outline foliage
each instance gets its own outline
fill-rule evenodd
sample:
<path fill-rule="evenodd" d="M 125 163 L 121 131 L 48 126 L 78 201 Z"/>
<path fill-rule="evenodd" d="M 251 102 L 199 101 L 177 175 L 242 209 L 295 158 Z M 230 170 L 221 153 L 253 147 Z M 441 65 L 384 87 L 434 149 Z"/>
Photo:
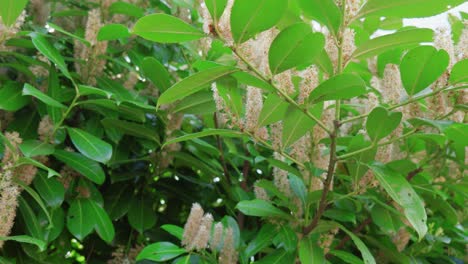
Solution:
<path fill-rule="evenodd" d="M 0 263 L 406 263 L 463 263 L 466 259 L 467 227 L 466 202 L 468 190 L 465 176 L 468 130 L 466 122 L 468 42 L 467 13 L 449 16 L 452 32 L 403 26 L 402 19 L 436 15 L 465 2 L 461 0 L 407 1 L 349 0 L 258 0 L 88 1 L 0 1 L 0 172 Z"/>

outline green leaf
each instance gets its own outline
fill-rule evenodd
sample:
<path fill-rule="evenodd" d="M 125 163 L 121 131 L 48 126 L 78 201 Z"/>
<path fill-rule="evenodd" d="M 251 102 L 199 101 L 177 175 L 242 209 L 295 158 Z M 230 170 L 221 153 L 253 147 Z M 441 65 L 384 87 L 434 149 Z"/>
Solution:
<path fill-rule="evenodd" d="M 78 153 L 71 152 L 60 150 L 56 150 L 53 155 L 54 157 L 63 162 L 78 172 L 92 181 L 98 184 L 102 184 L 105 179 L 105 174 L 103 170 L 98 163 Z"/>
<path fill-rule="evenodd" d="M 299 258 L 301 262 L 301 263 L 326 264 L 325 259 L 324 253 L 323 251 L 310 236 L 307 236 L 303 237 L 299 244 Z"/>
<path fill-rule="evenodd" d="M 127 38 L 131 36 L 131 35 L 128 28 L 123 25 L 119 24 L 107 24 L 100 28 L 100 29 L 97 36 L 97 40 L 100 41 L 119 40 L 117 39 Z"/>
<path fill-rule="evenodd" d="M 156 59 L 152 57 L 147 57 L 142 60 L 141 67 L 144 75 L 157 87 L 162 91 L 167 90 L 171 85 L 171 78 L 169 73 L 162 63 Z"/>
<path fill-rule="evenodd" d="M 114 2 L 109 8 L 109 12 L 111 15 L 116 14 L 121 14 L 133 17 L 141 18 L 144 14 L 144 10 L 142 10 L 139 6 L 123 1 L 117 1 L 119 2 Z"/>
<path fill-rule="evenodd" d="M 92 95 L 97 95 L 105 97 L 108 99 L 112 98 L 113 97 L 113 93 L 102 89 L 84 85 L 78 85 L 79 92 L 81 96 Z"/>
<path fill-rule="evenodd" d="M 156 223 L 156 216 L 152 208 L 152 200 L 146 199 L 142 196 L 136 197 L 132 200 L 130 208 L 127 215 L 130 225 L 136 230 L 140 233 L 142 233 L 146 230 L 152 228 Z"/>
<path fill-rule="evenodd" d="M 450 74 L 450 78 L 449 82 L 453 85 L 454 84 L 464 83 L 468 83 L 468 59 L 463 59 L 465 60 L 458 61 L 453 67 Z"/>
<path fill-rule="evenodd" d="M 281 225 L 280 228 L 279 233 L 278 231 L 277 236 L 280 242 L 280 247 L 284 248 L 287 252 L 294 252 L 296 249 L 298 241 L 298 238 L 295 232 L 290 225 Z"/>
<path fill-rule="evenodd" d="M 271 204 L 268 202 L 264 200 L 254 199 L 255 200 L 246 201 L 242 201 L 237 204 L 236 208 L 240 211 L 246 215 L 252 216 L 265 217 L 269 216 L 270 217 L 290 218 L 290 215 L 275 207 Z"/>
<path fill-rule="evenodd" d="M 61 27 L 53 23 L 49 22 L 47 22 L 47 26 L 53 29 L 70 37 L 74 39 L 76 39 L 83 43 L 87 46 L 89 47 L 91 45 L 90 42 L 83 38 L 73 34 L 67 31 Z"/>
<path fill-rule="evenodd" d="M 222 15 L 227 4 L 228 0 L 206 0 L 204 1 L 206 5 L 206 6 L 212 17 L 214 21 L 217 21 Z"/>
<path fill-rule="evenodd" d="M 0 1 L 0 16 L 1 20 L 5 26 L 9 27 L 13 25 L 16 21 L 19 16 L 22 12 L 28 2 L 27 0 L 4 0 Z"/>
<path fill-rule="evenodd" d="M 44 142 L 36 140 L 27 140 L 22 143 L 19 147 L 21 151 L 25 157 L 31 157 L 43 155 L 49 155 L 53 153 L 54 151 L 54 146 Z"/>
<path fill-rule="evenodd" d="M 348 252 L 336 250 L 333 250 L 329 253 L 337 257 L 347 263 L 352 264 L 363 264 L 363 261 L 352 254 Z"/>
<path fill-rule="evenodd" d="M 316 122 L 310 118 L 303 112 L 291 105 L 288 109 L 285 117 L 283 121 L 282 146 L 282 148 L 286 148 L 294 143 L 312 129 Z M 314 105 L 309 112 L 319 119 L 323 110 L 323 104 L 319 103 Z"/>
<path fill-rule="evenodd" d="M 95 136 L 80 129 L 74 128 L 68 128 L 68 132 L 70 136 L 72 142 L 75 147 L 85 156 L 93 160 L 103 163 L 107 163 L 111 159 L 112 155 L 112 147 L 111 145 Z"/>
<path fill-rule="evenodd" d="M 233 73 L 232 76 L 238 80 L 238 82 L 246 85 L 251 86 L 262 89 L 269 92 L 276 92 L 275 88 L 266 82 L 260 79 L 259 78 L 248 73 L 243 71 L 238 71 L 240 72 Z"/>
<path fill-rule="evenodd" d="M 307 192 L 307 190 L 303 180 L 297 176 L 293 174 L 290 173 L 288 176 L 291 188 L 295 194 L 301 201 L 303 206 L 306 206 Z"/>
<path fill-rule="evenodd" d="M 96 219 L 93 218 L 89 211 L 89 206 L 87 206 L 86 200 L 82 199 L 74 199 L 71 204 L 67 214 L 67 228 L 70 232 L 73 235 L 81 241 L 88 235 L 92 232 L 95 224 Z"/>
<path fill-rule="evenodd" d="M 43 201 L 40 197 L 38 193 L 33 189 L 20 180 L 16 180 L 15 183 L 22 187 L 36 202 L 39 206 L 45 215 L 50 225 L 52 224 L 52 220 L 50 215 Z"/>
<path fill-rule="evenodd" d="M 411 125 L 415 127 L 426 126 L 430 126 L 436 128 L 441 132 L 443 132 L 455 122 L 448 120 L 432 120 L 424 118 L 411 118 L 413 119 L 409 119 L 408 121 Z"/>
<path fill-rule="evenodd" d="M 403 58 L 400 65 L 401 78 L 405 89 L 408 95 L 412 96 L 423 90 L 438 79 L 445 71 L 449 64 L 449 54 L 444 50 L 438 50 L 431 46 L 422 46 L 410 50 Z"/>
<path fill-rule="evenodd" d="M 47 105 L 64 109 L 67 107 L 42 92 L 29 84 L 26 83 L 23 88 L 22 93 L 24 95 L 30 95 L 36 98 Z"/>
<path fill-rule="evenodd" d="M 166 14 L 150 14 L 138 20 L 133 28 L 133 33 L 141 37 L 151 41 L 163 43 L 177 43 L 195 40 L 205 37 L 203 33 L 180 19 Z"/>
<path fill-rule="evenodd" d="M 246 249 L 245 250 L 245 254 L 247 258 L 253 256 L 272 243 L 273 238 L 277 235 L 275 227 L 271 224 L 264 224 L 261 228 L 256 237 L 248 244 Z"/>
<path fill-rule="evenodd" d="M 27 96 L 23 96 L 22 92 L 22 88 L 16 83 L 10 82 L 3 86 L 0 90 L 0 108 L 1 110 L 12 111 L 16 111 L 22 108 L 30 102 L 30 98 Z"/>
<path fill-rule="evenodd" d="M 402 118 L 402 112 L 390 112 L 386 109 L 382 107 L 377 107 L 372 110 L 367 119 L 366 126 L 366 130 L 370 137 L 374 142 L 379 140 L 391 134 L 399 125 Z"/>
<path fill-rule="evenodd" d="M 262 109 L 259 116 L 258 122 L 258 126 L 261 127 L 277 122 L 283 119 L 289 106 L 289 104 L 284 101 L 281 97 L 274 93 L 270 93 L 265 101 Z"/>
<path fill-rule="evenodd" d="M 132 197 L 132 186 L 128 184 L 120 184 L 112 184 L 106 191 L 103 195 L 105 200 L 104 205 L 107 212 L 110 218 L 114 220 L 119 219 L 125 215 L 129 210 Z"/>
<path fill-rule="evenodd" d="M 162 262 L 167 261 L 183 254 L 186 253 L 185 249 L 180 248 L 176 245 L 169 242 L 159 242 L 147 246 L 141 251 L 137 257 L 137 260 L 150 260 L 158 262 Z"/>
<path fill-rule="evenodd" d="M 353 53 L 352 57 L 356 59 L 364 59 L 378 55 L 390 50 L 397 48 L 406 48 L 411 47 L 423 42 L 433 42 L 433 31 L 430 29 L 409 29 L 406 30 L 386 35 L 372 39 L 364 43 L 358 47 Z"/>
<path fill-rule="evenodd" d="M 201 91 L 181 100 L 174 109 L 173 112 L 176 113 L 180 112 L 180 113 L 200 115 L 212 114 L 216 111 L 216 107 L 215 103 L 213 99 L 213 95 L 212 91 Z"/>
<path fill-rule="evenodd" d="M 151 129 L 139 124 L 116 119 L 108 118 L 104 118 L 106 119 L 101 120 L 102 125 L 107 128 L 112 128 L 117 129 L 123 133 L 137 137 L 148 139 L 160 144 L 159 137 L 155 130 Z"/>
<path fill-rule="evenodd" d="M 372 208 L 371 212 L 371 216 L 374 223 L 382 229 L 382 231 L 386 232 L 388 234 L 392 234 L 392 233 L 396 232 L 396 226 L 395 226 L 393 217 L 390 211 L 383 207 L 383 206 L 377 204 Z"/>
<path fill-rule="evenodd" d="M 292 68 L 299 66 L 306 66 L 312 64 L 317 56 L 322 52 L 325 44 L 325 39 L 323 35 L 324 34 L 312 32 L 311 24 L 299 23 L 291 26 L 281 31 L 277 37 L 273 41 L 269 49 L 269 64 L 272 74 L 278 74 Z"/>
<path fill-rule="evenodd" d="M 99 204 L 94 201 L 90 199 L 83 200 L 83 205 L 84 211 L 87 217 L 91 218 L 93 223 L 94 223 L 94 227 L 96 231 L 101 238 L 108 243 L 111 243 L 115 235 L 114 227 L 111 220 L 106 212 Z"/>
<path fill-rule="evenodd" d="M 212 83 L 218 79 L 222 77 L 234 73 L 240 70 L 229 66 L 219 66 L 202 71 L 188 77 L 177 83 L 161 94 L 158 100 L 158 107 L 164 104 L 168 104 L 178 100 L 182 99 L 203 89 L 208 87 Z"/>
<path fill-rule="evenodd" d="M 60 206 L 64 200 L 65 192 L 64 185 L 54 178 L 50 178 L 46 177 L 43 173 L 38 173 L 35 178 L 33 183 L 34 187 L 49 207 L 55 208 Z"/>
<path fill-rule="evenodd" d="M 342 15 L 341 11 L 338 7 L 333 0 L 299 0 L 299 4 L 303 11 L 306 16 L 313 19 L 326 26 L 333 34 L 337 34 L 342 21 Z"/>
<path fill-rule="evenodd" d="M 10 236 L 6 237 L 0 236 L 0 241 L 6 241 L 11 240 L 9 241 L 14 241 L 22 243 L 32 244 L 37 246 L 38 247 L 40 251 L 44 251 L 47 247 L 47 245 L 45 241 L 34 238 L 29 236 L 23 235 L 18 235 L 16 236 Z"/>
<path fill-rule="evenodd" d="M 331 100 L 343 100 L 352 98 L 366 93 L 366 85 L 364 81 L 359 77 L 353 74 L 346 73 L 344 74 L 337 75 L 323 82 L 310 93 L 309 99 L 309 103 L 316 104 L 314 103 L 321 102 Z"/>
<path fill-rule="evenodd" d="M 295 263 L 295 258 L 296 258 L 295 254 L 291 253 L 288 252 L 283 249 L 278 249 L 273 252 L 254 263 L 259 264 L 286 264 Z"/>
<path fill-rule="evenodd" d="M 360 251 L 365 264 L 376 264 L 374 257 L 372 255 L 367 247 L 361 239 L 356 235 L 352 232 L 345 228 L 344 226 L 337 224 L 339 228 L 343 230 L 351 239 L 359 250 Z"/>
<path fill-rule="evenodd" d="M 423 202 L 405 178 L 397 172 L 390 169 L 383 164 L 374 161 L 369 167 L 374 173 L 374 174 L 379 181 L 381 185 L 395 202 L 403 208 L 405 216 L 419 235 L 420 240 L 427 234 L 427 217 Z"/>
<path fill-rule="evenodd" d="M 37 50 L 40 52 L 56 65 L 57 67 L 67 78 L 71 79 L 71 76 L 68 70 L 64 60 L 57 49 L 48 42 L 44 35 L 42 35 L 34 32 L 30 34 L 32 41 Z"/>
<path fill-rule="evenodd" d="M 162 229 L 174 236 L 180 240 L 182 240 L 184 229 L 178 226 L 167 224 L 166 225 L 162 225 L 161 228 Z"/>
<path fill-rule="evenodd" d="M 446 129 L 444 132 L 450 140 L 454 141 L 457 144 L 463 147 L 464 147 L 468 146 L 468 124 L 462 123 L 455 123 Z"/>
<path fill-rule="evenodd" d="M 357 18 L 373 15 L 383 17 L 417 18 L 420 17 L 429 17 L 448 11 L 448 5 L 452 8 L 465 2 L 465 0 L 394 0 L 390 1 L 374 0 L 368 0 L 364 6 L 360 10 L 357 16 Z"/>
<path fill-rule="evenodd" d="M 230 21 L 232 33 L 235 42 L 239 44 L 244 42 L 251 38 L 257 34 L 270 28 L 277 24 L 281 18 L 288 5 L 287 1 L 281 0 L 236 0 L 232 8 L 231 13 Z"/>
<path fill-rule="evenodd" d="M 165 147 L 171 144 L 190 140 L 198 138 L 216 135 L 224 137 L 246 137 L 246 135 L 241 132 L 227 129 L 206 129 L 200 132 L 189 134 L 169 140 L 164 143 L 162 147 L 164 148 Z"/>
<path fill-rule="evenodd" d="M 37 217 L 36 214 L 28 203 L 22 196 L 18 197 L 19 208 L 19 212 L 21 213 L 23 221 L 24 221 L 26 230 L 28 234 L 38 239 L 45 240 L 44 232 L 44 228 L 41 226 Z"/>
<path fill-rule="evenodd" d="M 48 172 L 48 176 L 49 178 L 55 176 L 60 176 L 60 174 L 54 170 L 35 160 L 28 157 L 23 157 L 19 158 L 16 164 L 18 166 L 22 165 L 27 164 L 33 165 Z"/>

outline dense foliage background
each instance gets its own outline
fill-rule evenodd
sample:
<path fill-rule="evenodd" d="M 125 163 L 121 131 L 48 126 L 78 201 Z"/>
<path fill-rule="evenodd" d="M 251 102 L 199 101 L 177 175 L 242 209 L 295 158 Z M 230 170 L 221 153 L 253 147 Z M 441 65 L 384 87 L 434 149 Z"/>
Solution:
<path fill-rule="evenodd" d="M 465 263 L 467 252 L 467 165 L 468 128 L 466 124 L 468 69 L 468 13 L 449 15 L 450 28 L 435 30 L 403 26 L 402 19 L 433 16 L 462 4 L 464 0 L 203 0 L 127 0 L 59 1 L 49 0 L 0 0 L 0 263 L 396 263 Z"/>

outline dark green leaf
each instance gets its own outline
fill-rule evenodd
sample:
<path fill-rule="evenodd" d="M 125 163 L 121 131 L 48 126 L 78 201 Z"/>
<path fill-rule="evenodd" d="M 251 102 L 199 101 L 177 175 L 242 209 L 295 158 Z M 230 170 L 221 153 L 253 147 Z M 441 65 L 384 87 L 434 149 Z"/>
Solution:
<path fill-rule="evenodd" d="M 281 31 L 277 37 L 273 41 L 269 50 L 269 65 L 272 73 L 277 74 L 292 68 L 299 66 L 304 66 L 312 64 L 317 56 L 322 52 L 325 44 L 325 37 L 320 33 L 313 33 L 310 25 L 303 23 L 297 23 Z"/>
<path fill-rule="evenodd" d="M 230 20 L 232 33 L 235 42 L 239 44 L 244 42 L 256 35 L 256 34 L 266 30 L 272 27 L 278 23 L 287 7 L 287 1 L 281 0 L 236 0 L 232 8 Z"/>
<path fill-rule="evenodd" d="M 336 250 L 333 250 L 329 252 L 331 254 L 346 262 L 346 263 L 353 264 L 363 264 L 364 262 L 360 259 L 354 255 L 348 252 Z"/>
<path fill-rule="evenodd" d="M 99 204 L 94 201 L 90 199 L 83 200 L 83 205 L 84 211 L 87 217 L 91 218 L 93 223 L 94 223 L 94 227 L 99 236 L 106 242 L 111 243 L 115 235 L 114 227 L 111 220 L 106 212 Z"/>
<path fill-rule="evenodd" d="M 237 204 L 236 208 L 246 215 L 252 216 L 265 217 L 270 216 L 268 217 L 273 217 L 290 218 L 290 215 L 275 207 L 270 203 L 264 200 L 254 199 L 255 200 L 246 201 L 242 201 Z"/>
<path fill-rule="evenodd" d="M 174 236 L 180 240 L 182 240 L 183 232 L 184 231 L 183 228 L 173 225 L 167 224 L 162 226 L 161 225 L 161 230 L 162 229 Z"/>
<path fill-rule="evenodd" d="M 36 140 L 27 140 L 29 141 L 25 141 L 19 146 L 21 151 L 25 157 L 31 157 L 43 155 L 49 155 L 53 153 L 54 151 L 54 146 L 44 142 Z"/>
<path fill-rule="evenodd" d="M 280 228 L 279 233 L 277 234 L 280 241 L 281 241 L 280 246 L 280 247 L 284 248 L 287 252 L 294 252 L 296 249 L 298 241 L 298 239 L 296 234 L 292 227 L 288 225 L 281 225 Z"/>
<path fill-rule="evenodd" d="M 78 153 L 71 152 L 60 150 L 56 150 L 53 155 L 54 157 L 63 162 L 89 179 L 94 182 L 98 184 L 102 184 L 105 179 L 105 174 L 103 170 L 98 163 Z"/>
<path fill-rule="evenodd" d="M 173 111 L 175 113 L 182 112 L 180 113 L 200 115 L 212 114 L 216 111 L 216 107 L 215 103 L 213 99 L 213 93 L 210 91 L 201 91 L 181 100 L 177 105 Z"/>
<path fill-rule="evenodd" d="M 147 57 L 142 60 L 141 67 L 145 76 L 157 87 L 162 91 L 167 90 L 171 85 L 171 78 L 169 73 L 162 63 L 156 59 L 152 57 Z"/>
<path fill-rule="evenodd" d="M 43 93 L 41 91 L 26 83 L 22 91 L 23 95 L 30 95 L 36 98 L 41 101 L 47 105 L 64 109 L 66 109 L 66 106 L 65 106 L 54 99 Z"/>
<path fill-rule="evenodd" d="M 6 241 L 11 240 L 9 241 L 14 241 L 22 243 L 26 243 L 35 245 L 41 250 L 39 251 L 44 251 L 47 247 L 47 245 L 45 241 L 34 238 L 29 236 L 23 235 L 18 235 L 16 236 L 10 236 L 6 237 L 0 236 L 0 241 Z"/>
<path fill-rule="evenodd" d="M 90 212 L 84 210 L 89 210 L 89 206 L 84 206 L 86 200 L 80 199 L 75 199 L 71 204 L 67 216 L 67 228 L 74 236 L 80 240 L 82 240 L 88 235 L 92 232 L 95 224 L 95 220 Z"/>
<path fill-rule="evenodd" d="M 151 14 L 138 20 L 133 28 L 133 33 L 141 37 L 155 42 L 166 43 L 176 43 L 195 40 L 202 38 L 205 36 L 202 32 L 176 17 L 165 14 Z"/>
<path fill-rule="evenodd" d="M 95 136 L 80 129 L 74 128 L 68 128 L 68 132 L 70 136 L 72 142 L 77 149 L 85 156 L 93 160 L 103 163 L 107 163 L 110 159 L 112 155 L 112 147 L 111 145 Z"/>
<path fill-rule="evenodd" d="M 251 257 L 259 252 L 263 249 L 271 244 L 273 239 L 277 234 L 274 226 L 270 224 L 266 224 L 261 226 L 261 228 L 256 237 L 250 242 L 245 250 L 245 254 L 247 258 Z"/>
<path fill-rule="evenodd" d="M 53 208 L 57 207 L 61 205 L 64 199 L 65 194 L 65 190 L 63 184 L 58 181 L 57 179 L 53 178 L 48 178 L 45 174 L 39 173 L 35 178 L 33 183 L 35 188 L 46 203 L 49 207 L 53 207 Z"/>
<path fill-rule="evenodd" d="M 163 144 L 163 148 L 171 144 L 190 140 L 203 137 L 217 135 L 225 137 L 245 137 L 246 135 L 238 131 L 236 131 L 225 129 L 206 129 L 202 131 L 201 132 L 189 134 L 179 137 L 167 141 Z"/>
<path fill-rule="evenodd" d="M 255 263 L 258 264 L 290 264 L 295 262 L 295 254 L 291 253 L 288 252 L 283 249 L 278 249 L 271 253 Z"/>
<path fill-rule="evenodd" d="M 49 43 L 45 37 L 42 35 L 34 32 L 30 34 L 32 41 L 37 50 L 40 52 L 55 64 L 60 71 L 68 78 L 71 79 L 71 76 L 68 70 L 64 60 L 57 49 Z"/>
<path fill-rule="evenodd" d="M 169 242 L 159 242 L 147 246 L 141 251 L 137 257 L 137 260 L 150 260 L 158 262 L 163 262 L 169 260 L 186 253 L 185 250 Z"/>
<path fill-rule="evenodd" d="M 107 118 L 102 120 L 101 121 L 102 125 L 107 128 L 113 128 L 117 129 L 123 133 L 137 137 L 149 139 L 159 144 L 159 137 L 155 130 L 151 129 L 139 124 L 116 119 Z"/>
<path fill-rule="evenodd" d="M 142 233 L 146 230 L 153 227 L 156 223 L 156 217 L 154 212 L 152 209 L 152 203 L 150 199 L 146 199 L 142 196 L 138 197 L 135 197 L 132 201 L 127 215 L 130 225 L 139 232 Z"/>

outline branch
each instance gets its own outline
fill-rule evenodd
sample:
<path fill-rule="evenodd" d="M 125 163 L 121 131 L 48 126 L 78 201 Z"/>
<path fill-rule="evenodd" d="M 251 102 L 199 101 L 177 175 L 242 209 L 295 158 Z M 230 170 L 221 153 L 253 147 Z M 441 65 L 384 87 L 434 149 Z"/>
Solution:
<path fill-rule="evenodd" d="M 331 141 L 330 148 L 330 159 L 329 163 L 322 193 L 318 208 L 316 213 L 314 217 L 309 225 L 303 228 L 303 232 L 302 232 L 305 236 L 309 234 L 317 225 L 325 210 L 327 206 L 327 196 L 330 190 L 335 170 L 335 166 L 338 160 L 336 156 L 337 136 L 338 129 L 340 125 L 339 121 L 334 121 L 334 129 L 330 136 Z"/>

